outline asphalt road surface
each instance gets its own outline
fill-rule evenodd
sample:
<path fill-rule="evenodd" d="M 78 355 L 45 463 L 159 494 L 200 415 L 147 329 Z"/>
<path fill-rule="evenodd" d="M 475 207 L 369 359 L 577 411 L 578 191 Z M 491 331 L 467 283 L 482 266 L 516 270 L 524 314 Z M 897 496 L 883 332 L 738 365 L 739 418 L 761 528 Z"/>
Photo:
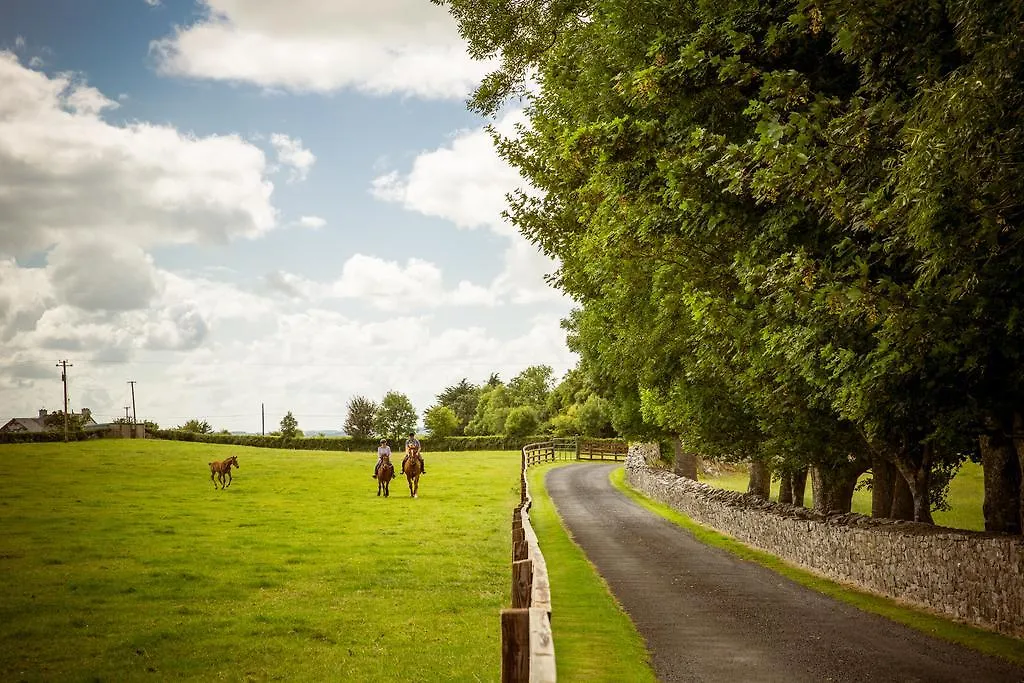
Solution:
<path fill-rule="evenodd" d="M 762 567 L 696 541 L 687 531 L 643 509 L 611 486 L 607 476 L 616 465 L 577 464 L 549 471 L 545 483 L 562 519 L 645 638 L 655 672 L 661 681 L 739 682 L 743 681 L 816 682 L 833 681 L 1024 682 L 1024 668 L 936 639 L 811 591 Z M 557 593 L 553 598 L 557 620 Z"/>

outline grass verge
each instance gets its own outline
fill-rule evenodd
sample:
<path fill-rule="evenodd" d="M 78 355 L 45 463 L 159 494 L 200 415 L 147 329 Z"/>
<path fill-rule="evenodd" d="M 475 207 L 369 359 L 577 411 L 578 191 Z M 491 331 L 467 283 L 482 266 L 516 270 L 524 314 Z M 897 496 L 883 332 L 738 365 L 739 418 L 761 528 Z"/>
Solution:
<path fill-rule="evenodd" d="M 558 678 L 562 681 L 655 682 L 656 678 L 650 666 L 645 645 L 634 625 L 610 592 L 607 585 L 563 526 L 544 486 L 544 475 L 552 468 L 565 464 L 554 463 L 532 467 L 528 472 L 533 502 L 530 517 L 548 567 L 552 596 L 552 622 Z"/>
<path fill-rule="evenodd" d="M 844 586 L 792 565 L 773 555 L 750 547 L 731 537 L 698 524 L 683 514 L 664 504 L 651 500 L 625 483 L 625 468 L 616 468 L 610 475 L 612 484 L 635 502 L 652 512 L 684 528 L 702 543 L 727 551 L 745 560 L 757 563 L 806 587 L 851 605 L 863 611 L 876 614 L 933 636 L 1020 664 L 1024 664 L 1024 643 L 1020 640 L 962 624 L 904 606 L 892 600 Z"/>

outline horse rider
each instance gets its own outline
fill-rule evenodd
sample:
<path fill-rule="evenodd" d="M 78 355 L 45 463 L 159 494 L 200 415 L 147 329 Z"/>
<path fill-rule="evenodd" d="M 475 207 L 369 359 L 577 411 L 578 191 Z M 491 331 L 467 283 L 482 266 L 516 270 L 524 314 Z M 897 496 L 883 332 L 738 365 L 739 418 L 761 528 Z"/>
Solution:
<path fill-rule="evenodd" d="M 377 451 L 378 455 L 378 459 L 376 463 L 372 477 L 377 478 L 379 469 L 381 466 L 385 455 L 390 459 L 391 453 L 392 453 L 388 443 L 387 439 L 381 439 Z"/>
<path fill-rule="evenodd" d="M 417 458 L 420 464 L 421 474 L 425 474 L 425 464 L 421 452 L 421 443 L 411 431 L 406 442 L 406 455 L 402 462 L 402 472 L 404 473 L 405 469 L 405 465 L 409 458 L 413 457 Z"/>

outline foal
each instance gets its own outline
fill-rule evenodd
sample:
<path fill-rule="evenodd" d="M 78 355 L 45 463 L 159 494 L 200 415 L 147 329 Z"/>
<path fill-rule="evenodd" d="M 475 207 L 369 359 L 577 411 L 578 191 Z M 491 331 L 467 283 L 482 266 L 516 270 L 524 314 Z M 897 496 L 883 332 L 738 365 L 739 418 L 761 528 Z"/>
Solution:
<path fill-rule="evenodd" d="M 215 475 L 221 484 L 220 488 L 227 488 L 230 484 L 232 480 L 231 469 L 233 465 L 236 469 L 240 467 L 237 460 L 237 456 L 232 456 L 222 461 L 215 461 L 209 463 L 211 474 L 211 481 L 214 482 L 215 488 L 218 488 L 217 483 L 214 479 Z M 225 475 L 228 479 L 225 485 Z"/>

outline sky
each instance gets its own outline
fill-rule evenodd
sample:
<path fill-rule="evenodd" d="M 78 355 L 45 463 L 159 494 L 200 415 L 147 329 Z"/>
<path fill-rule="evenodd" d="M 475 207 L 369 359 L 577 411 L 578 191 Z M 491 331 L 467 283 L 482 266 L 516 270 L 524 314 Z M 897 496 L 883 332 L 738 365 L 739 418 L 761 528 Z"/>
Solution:
<path fill-rule="evenodd" d="M 485 124 L 511 135 L 524 115 L 516 102 L 488 121 L 466 110 L 466 99 L 490 66 L 470 58 L 450 16 L 427 0 L 3 0 L 0 11 L 0 422 L 63 408 L 60 361 L 67 359 L 69 407 L 76 412 L 87 406 L 101 422 L 125 416 L 134 380 L 136 415 L 168 427 L 203 418 L 218 430 L 260 432 L 262 405 L 269 433 L 290 410 L 307 433 L 341 429 L 351 397 L 359 395 L 378 401 L 390 390 L 407 394 L 421 417 L 440 391 L 464 378 L 480 384 L 496 371 L 506 381 L 531 364 L 549 364 L 559 377 L 576 364 L 560 325 L 572 302 L 544 281 L 557 267 L 501 217 L 506 195 L 524 183 L 495 153 Z"/>

